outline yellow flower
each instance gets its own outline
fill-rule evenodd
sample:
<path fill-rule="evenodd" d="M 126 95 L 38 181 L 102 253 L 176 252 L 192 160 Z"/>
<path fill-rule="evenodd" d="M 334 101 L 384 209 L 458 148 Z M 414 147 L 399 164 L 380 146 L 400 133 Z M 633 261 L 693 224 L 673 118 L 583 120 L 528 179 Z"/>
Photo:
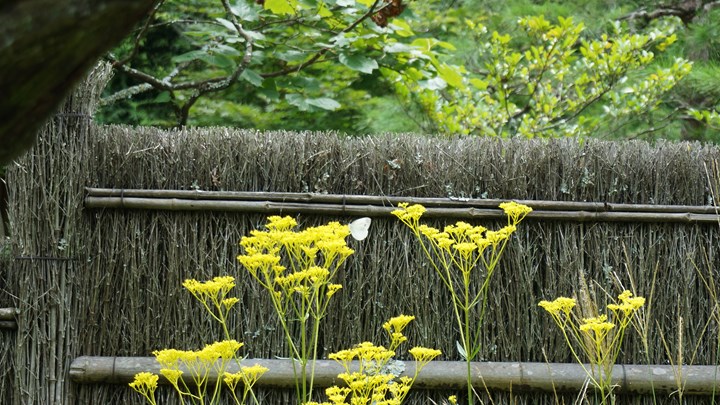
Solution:
<path fill-rule="evenodd" d="M 393 332 L 401 333 L 408 324 L 416 318 L 414 316 L 402 315 L 394 317 L 389 320 L 383 324 L 383 328 L 388 332 L 392 334 Z"/>
<path fill-rule="evenodd" d="M 441 232 L 437 229 L 426 225 L 421 225 L 418 227 L 418 231 L 423 235 L 431 239 L 436 235 L 440 233 Z"/>
<path fill-rule="evenodd" d="M 252 365 L 254 366 L 249 366 L 241 367 L 241 371 L 243 376 L 243 380 L 246 387 L 252 387 L 262 375 L 266 373 L 269 369 L 265 367 L 258 364 Z"/>
<path fill-rule="evenodd" d="M 467 259 L 468 258 L 472 255 L 472 253 L 479 247 L 474 243 L 465 242 L 463 243 L 457 243 L 452 247 L 460 253 L 460 255 Z"/>
<path fill-rule="evenodd" d="M 417 224 L 417 222 L 426 210 L 422 205 L 416 204 L 409 207 L 409 203 L 402 203 L 398 204 L 399 208 L 391 212 L 391 214 L 396 216 L 403 222 L 409 225 Z"/>
<path fill-rule="evenodd" d="M 157 387 L 159 376 L 148 372 L 140 372 L 135 375 L 134 381 L 129 384 L 129 386 L 142 395 L 152 404 L 154 405 L 155 403 L 154 393 Z"/>
<path fill-rule="evenodd" d="M 255 277 L 257 277 L 257 271 L 260 270 L 270 269 L 279 265 L 280 257 L 274 254 L 262 253 L 256 253 L 249 255 L 239 255 L 237 258 L 240 263 Z"/>
<path fill-rule="evenodd" d="M 175 369 L 168 369 L 164 368 L 160 370 L 160 374 L 162 374 L 168 381 L 168 382 L 174 386 L 178 384 L 177 383 L 179 379 L 183 373 L 183 371 Z"/>
<path fill-rule="evenodd" d="M 238 383 L 243 380 L 243 373 L 241 370 L 240 372 L 234 373 L 224 372 L 223 376 L 224 376 L 223 380 L 228 387 L 229 387 L 231 391 L 235 390 Z"/>
<path fill-rule="evenodd" d="M 342 285 L 338 284 L 328 284 L 327 286 L 327 290 L 326 294 L 328 298 L 332 297 L 334 294 L 342 288 Z"/>
<path fill-rule="evenodd" d="M 619 293 L 618 299 L 622 302 L 623 302 L 631 297 L 632 297 L 633 293 L 628 290 L 624 290 L 620 295 Z"/>
<path fill-rule="evenodd" d="M 444 228 L 444 232 L 448 233 L 450 235 L 462 236 L 466 234 L 466 232 L 473 228 L 471 225 L 467 223 L 462 221 L 458 221 L 455 225 L 449 225 Z"/>
<path fill-rule="evenodd" d="M 448 400 L 450 404 L 455 405 L 457 404 L 457 397 L 454 395 L 452 395 L 448 397 Z"/>
<path fill-rule="evenodd" d="M 395 347 L 399 346 L 403 342 L 407 341 L 407 337 L 403 335 L 403 334 L 399 332 L 396 332 L 391 334 L 391 347 Z"/>
<path fill-rule="evenodd" d="M 137 391 L 144 390 L 154 391 L 157 387 L 159 376 L 148 372 L 139 372 L 134 377 L 134 381 L 128 385 Z"/>
<path fill-rule="evenodd" d="M 234 277 L 230 276 L 225 276 L 223 277 L 216 277 L 211 280 L 204 282 L 200 282 L 193 279 L 188 279 L 183 282 L 183 286 L 197 298 L 201 302 L 206 303 L 208 298 L 212 300 L 216 303 L 219 297 L 224 297 L 231 289 L 235 287 Z"/>
<path fill-rule="evenodd" d="M 415 347 L 411 349 L 410 348 L 409 352 L 413 357 L 417 361 L 424 364 L 432 360 L 438 356 L 441 355 L 441 351 L 434 349 L 427 348 L 421 347 Z"/>
<path fill-rule="evenodd" d="M 282 217 L 278 216 L 270 216 L 266 225 L 267 229 L 275 231 L 286 231 L 294 228 L 297 224 L 296 220 L 289 216 Z"/>
<path fill-rule="evenodd" d="M 186 362 L 195 358 L 194 352 L 190 351 L 186 351 L 174 349 L 163 349 L 165 350 L 154 351 L 153 354 L 156 358 L 159 364 L 165 368 L 173 369 L 177 369 L 179 362 Z"/>
<path fill-rule="evenodd" d="M 550 313 L 555 315 L 561 312 L 565 313 L 567 316 L 576 304 L 575 299 L 564 297 L 559 297 L 551 302 L 543 300 L 538 305 Z"/>
<path fill-rule="evenodd" d="M 607 322 L 607 315 L 601 315 L 597 317 L 583 319 L 583 323 L 579 329 L 584 332 L 590 334 L 590 332 L 594 332 L 596 337 L 598 340 L 606 335 L 609 331 L 615 327 L 614 323 Z"/>
<path fill-rule="evenodd" d="M 228 310 L 238 302 L 239 302 L 239 299 L 235 297 L 230 297 L 232 298 L 227 298 L 222 300 L 222 305 Z"/>
<path fill-rule="evenodd" d="M 509 219 L 511 224 L 516 224 L 520 222 L 526 215 L 532 212 L 532 208 L 528 206 L 514 202 L 506 202 L 499 205 L 499 207 L 505 212 Z"/>
<path fill-rule="evenodd" d="M 355 350 L 349 349 L 345 349 L 338 352 L 332 353 L 329 356 L 330 359 L 335 360 L 342 363 L 343 362 L 347 362 L 351 361 L 355 358 L 356 354 Z"/>
<path fill-rule="evenodd" d="M 205 346 L 204 351 L 211 353 L 214 357 L 219 358 L 226 360 L 231 359 L 235 357 L 235 354 L 244 344 L 233 339 L 213 343 Z"/>
<path fill-rule="evenodd" d="M 302 285 L 303 286 L 298 286 L 294 287 L 293 291 L 305 298 L 308 298 L 310 295 L 310 288 L 306 286 Z"/>
<path fill-rule="evenodd" d="M 441 237 L 440 238 L 436 238 L 436 243 L 439 248 L 443 249 L 447 249 L 453 245 L 454 241 L 450 238 L 444 237 L 445 238 Z"/>
<path fill-rule="evenodd" d="M 631 297 L 634 295 L 630 291 L 626 290 L 617 297 L 628 309 L 632 311 L 637 310 L 642 307 L 645 303 L 645 297 Z"/>
<path fill-rule="evenodd" d="M 325 392 L 327 397 L 330 402 L 334 404 L 339 404 L 344 403 L 347 396 L 350 392 L 350 388 L 344 387 L 334 386 L 327 388 Z"/>

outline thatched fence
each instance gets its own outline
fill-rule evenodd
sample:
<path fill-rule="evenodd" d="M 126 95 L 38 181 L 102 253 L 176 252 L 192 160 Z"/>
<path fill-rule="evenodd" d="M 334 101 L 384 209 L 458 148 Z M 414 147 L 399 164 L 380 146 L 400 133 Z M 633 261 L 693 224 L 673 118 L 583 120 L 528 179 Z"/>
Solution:
<path fill-rule="evenodd" d="M 295 214 L 303 226 L 363 216 L 374 217 L 369 239 L 350 242 L 356 251 L 339 277 L 344 286 L 322 328 L 323 355 L 365 340 L 383 343 L 381 324 L 400 312 L 418 317 L 408 335 L 411 343 L 441 348 L 444 360 L 458 360 L 455 326 L 449 314 L 449 297 L 425 262 L 412 235 L 387 212 L 397 201 L 416 198 L 432 208 L 427 221 L 437 226 L 462 218 L 496 227 L 503 222 L 496 208 L 498 200 L 525 200 L 536 209 L 513 238 L 495 276 L 481 360 L 499 362 L 572 363 L 562 337 L 537 306 L 538 301 L 578 293 L 584 279 L 601 306 L 607 302 L 604 290 L 616 296 L 621 284 L 646 297 L 653 291 L 647 354 L 635 332 L 628 336 L 619 363 L 667 365 L 677 357 L 680 332 L 685 364 L 718 365 L 718 323 L 712 320 L 713 302 L 702 278 L 718 274 L 720 233 L 711 186 L 719 181 L 712 168 L 720 156 L 718 147 L 689 143 L 604 142 L 600 141 L 441 138 L 403 134 L 356 138 L 329 133 L 263 132 L 222 128 L 163 131 L 158 129 L 95 125 L 90 118 L 107 70 L 99 69 L 44 129 L 38 146 L 8 169 L 12 242 L 0 262 L 0 308 L 19 308 L 14 329 L 0 329 L 0 404 L 73 404 L 142 403 L 124 384 L 70 382 L 70 365 L 81 356 L 144 357 L 160 347 L 197 348 L 219 336 L 219 331 L 181 286 L 182 280 L 228 274 L 238 278 L 237 295 L 242 302 L 230 326 L 250 357 L 268 359 L 287 355 L 284 341 L 266 298 L 236 261 L 239 238 L 263 224 L 266 214 Z M 498 391 L 488 394 L 497 403 L 570 403 L 577 394 Z M 415 397 L 421 402 L 439 399 L 448 392 L 419 391 Z M 261 396 L 269 403 L 279 403 L 282 393 L 263 389 Z M 625 396 L 622 403 L 646 401 L 648 397 Z M 159 397 L 164 404 L 173 396 L 163 389 Z M 669 401 L 667 392 L 661 392 L 659 402 Z M 688 400 L 705 404 L 707 396 Z"/>

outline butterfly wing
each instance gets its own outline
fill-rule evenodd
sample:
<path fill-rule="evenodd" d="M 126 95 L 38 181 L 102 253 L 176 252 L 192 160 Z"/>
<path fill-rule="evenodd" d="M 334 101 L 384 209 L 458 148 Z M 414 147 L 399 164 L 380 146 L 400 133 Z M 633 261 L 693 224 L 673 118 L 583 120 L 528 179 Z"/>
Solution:
<path fill-rule="evenodd" d="M 368 235 L 368 231 L 371 224 L 371 218 L 363 217 L 353 221 L 348 225 L 351 233 L 351 236 L 355 239 L 359 241 L 364 240 Z"/>

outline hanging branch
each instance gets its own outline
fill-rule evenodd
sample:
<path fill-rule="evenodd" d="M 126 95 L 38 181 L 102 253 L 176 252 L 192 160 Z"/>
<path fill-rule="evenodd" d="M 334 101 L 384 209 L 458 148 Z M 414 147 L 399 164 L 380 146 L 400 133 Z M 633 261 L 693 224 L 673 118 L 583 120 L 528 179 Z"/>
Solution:
<path fill-rule="evenodd" d="M 192 93 L 179 109 L 178 116 L 178 125 L 186 126 L 190 110 L 200 97 L 208 93 L 224 90 L 237 81 L 241 74 L 245 71 L 252 61 L 252 56 L 254 40 L 238 21 L 227 0 L 220 0 L 227 15 L 236 32 L 245 40 L 245 50 L 242 59 L 231 74 L 223 77 L 193 81 L 188 81 L 172 84 L 172 80 L 187 64 L 178 65 L 171 74 L 162 79 L 157 78 L 151 75 L 130 67 L 126 65 L 132 55 L 120 61 L 111 59 L 113 67 L 145 83 L 126 90 L 121 97 L 142 93 L 152 88 L 165 91 L 192 90 Z M 118 100 L 121 96 L 113 95 L 108 100 Z M 140 36 L 147 28 L 147 23 L 141 31 Z M 139 43 L 139 36 L 135 44 Z M 135 47 L 132 52 L 137 52 Z"/>
<path fill-rule="evenodd" d="M 111 54 L 108 58 L 114 68 L 143 83 L 123 90 L 106 98 L 102 101 L 103 105 L 148 91 L 152 89 L 171 92 L 189 90 L 193 93 L 178 107 L 178 125 L 183 126 L 187 124 L 190 110 L 199 98 L 209 93 L 223 90 L 234 84 L 251 63 L 254 40 L 238 21 L 227 0 L 221 0 L 226 16 L 240 36 L 244 39 L 246 46 L 243 58 L 231 74 L 226 76 L 195 80 L 187 80 L 174 83 L 173 79 L 190 63 L 179 64 L 170 74 L 162 79 L 127 65 L 137 51 L 140 38 L 148 28 L 152 14 L 141 29 L 130 55 L 120 60 L 116 60 Z M 280 70 L 258 74 L 263 78 L 272 78 L 297 73 L 303 69 L 326 60 L 325 56 L 332 48 L 324 47 L 316 52 L 308 59 L 301 63 L 286 67 Z M 368 10 L 342 30 L 338 31 L 338 34 L 346 33 L 353 30 L 364 21 L 370 18 L 375 14 L 391 7 L 392 2 L 379 7 L 382 0 L 375 0 Z M 153 10 L 153 16 L 157 9 Z"/>

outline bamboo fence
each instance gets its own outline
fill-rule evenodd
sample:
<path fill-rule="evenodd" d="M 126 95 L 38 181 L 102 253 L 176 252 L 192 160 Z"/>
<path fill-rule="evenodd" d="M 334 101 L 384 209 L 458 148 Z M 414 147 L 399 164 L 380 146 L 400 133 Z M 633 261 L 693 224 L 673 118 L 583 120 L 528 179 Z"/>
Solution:
<path fill-rule="evenodd" d="M 587 383 L 586 371 L 591 365 L 568 364 L 562 363 L 476 362 L 471 364 L 472 386 L 495 390 L 525 392 L 531 391 L 560 392 L 581 392 Z M 613 369 L 612 381 L 616 392 L 646 394 L 670 394 L 677 390 L 676 374 L 681 371 L 685 386 L 684 391 L 686 395 L 711 395 L 714 387 L 720 385 L 720 370 L 715 366 L 684 366 L 680 369 L 669 365 L 616 365 Z M 146 371 L 160 374 L 160 365 L 151 357 L 80 357 L 73 361 L 69 374 L 73 381 L 85 384 L 127 384 L 132 382 L 136 373 Z M 467 387 L 467 364 L 462 361 L 433 361 L 424 367 L 413 384 L 413 388 L 428 390 L 451 389 L 459 391 Z M 294 388 L 294 373 L 292 362 L 286 359 L 243 359 L 238 366 L 232 362 L 226 370 L 234 374 L 243 366 L 259 365 L 269 369 L 257 383 L 255 387 Z M 342 383 L 337 374 L 345 372 L 344 366 L 332 360 L 318 360 L 315 366 L 314 387 L 325 388 Z M 416 371 L 414 361 L 403 363 L 405 368 L 401 375 L 413 377 Z M 208 379 L 213 382 L 218 380 L 217 372 L 211 372 Z M 355 362 L 349 366 L 351 370 L 357 370 L 359 365 Z M 193 384 L 192 378 L 186 377 L 186 383 Z M 187 377 L 190 370 L 181 367 Z M 160 384 L 170 384 L 163 379 Z"/>
<path fill-rule="evenodd" d="M 352 195 L 318 195 L 303 193 L 208 192 L 177 190 L 125 190 L 86 188 L 85 208 L 115 208 L 176 211 L 237 212 L 271 214 L 306 214 L 336 216 L 391 216 L 391 212 L 402 202 L 424 205 L 428 209 L 422 217 L 429 218 L 476 219 L 503 219 L 506 214 L 498 207 L 502 200 L 486 200 L 423 198 L 383 197 Z M 608 204 L 518 200 L 534 209 L 527 218 L 552 221 L 599 222 L 645 222 L 668 223 L 673 222 L 717 224 L 719 219 L 716 206 L 697 206 Z"/>
<path fill-rule="evenodd" d="M 12 260 L 0 265 L 0 307 L 19 308 L 16 331 L 0 329 L 0 404 L 141 404 L 140 397 L 123 385 L 71 383 L 70 364 L 81 356 L 138 357 L 166 347 L 193 349 L 217 339 L 219 332 L 180 284 L 187 278 L 205 279 L 226 274 L 236 277 L 239 310 L 230 321 L 231 332 L 245 343 L 248 357 L 268 359 L 287 356 L 284 340 L 265 295 L 237 263 L 239 238 L 264 224 L 267 213 L 295 215 L 302 226 L 374 216 L 369 238 L 349 243 L 356 252 L 338 275 L 343 287 L 322 327 L 322 356 L 362 341 L 383 342 L 382 322 L 403 312 L 417 317 L 408 333 L 409 344 L 435 347 L 443 351 L 443 361 L 459 361 L 455 342 L 458 336 L 447 306 L 451 299 L 425 261 L 411 233 L 386 213 L 399 201 L 422 202 L 431 209 L 426 222 L 437 227 L 460 218 L 492 227 L 502 226 L 496 204 L 509 199 L 527 201 L 537 211 L 520 226 L 496 272 L 484 329 L 482 361 L 530 363 L 572 363 L 562 337 L 536 305 L 540 300 L 577 294 L 584 282 L 602 307 L 625 286 L 646 297 L 653 292 L 646 352 L 637 334 L 627 336 L 620 364 L 669 364 L 663 338 L 674 361 L 679 349 L 687 365 L 718 365 L 718 329 L 712 297 L 703 280 L 718 279 L 720 233 L 711 186 L 719 181 L 712 167 L 720 156 L 719 148 L 695 143 L 501 139 L 443 138 L 405 134 L 351 137 L 330 133 L 263 132 L 224 128 L 166 130 L 94 125 L 90 119 L 106 70 L 100 69 L 47 126 L 33 151 L 8 168 Z M 497 403 L 546 404 L 574 401 L 575 395 L 491 391 L 483 398 Z M 262 389 L 260 395 L 266 404 L 288 401 L 287 392 Z M 416 403 L 439 402 L 449 391 L 416 393 Z M 647 403 L 648 396 L 623 395 L 622 403 Z M 175 401 L 169 390 L 160 389 L 161 404 Z M 194 209 L 222 204 L 226 209 Z M 694 398 L 687 403 L 706 403 L 707 398 Z"/>

